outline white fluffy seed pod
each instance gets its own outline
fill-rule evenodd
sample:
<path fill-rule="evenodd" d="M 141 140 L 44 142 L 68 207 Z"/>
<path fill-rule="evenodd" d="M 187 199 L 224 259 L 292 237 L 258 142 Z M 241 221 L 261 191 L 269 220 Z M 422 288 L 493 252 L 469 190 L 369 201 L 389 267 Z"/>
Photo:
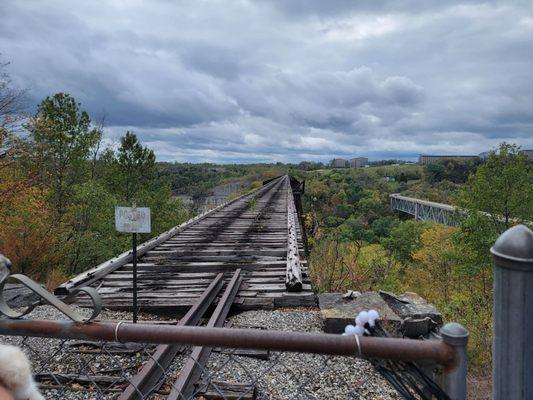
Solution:
<path fill-rule="evenodd" d="M 358 315 L 356 319 L 358 318 L 360 322 L 359 326 L 363 326 L 368 322 L 369 318 L 369 316 L 367 311 L 361 311 Z"/>
<path fill-rule="evenodd" d="M 379 317 L 379 315 L 377 311 L 375 310 L 369 310 L 368 313 L 368 322 L 371 327 L 375 326 L 375 322 Z"/>
<path fill-rule="evenodd" d="M 345 327 L 345 333 L 348 335 L 353 335 L 357 334 L 355 332 L 356 328 L 355 326 L 350 324 Z"/>

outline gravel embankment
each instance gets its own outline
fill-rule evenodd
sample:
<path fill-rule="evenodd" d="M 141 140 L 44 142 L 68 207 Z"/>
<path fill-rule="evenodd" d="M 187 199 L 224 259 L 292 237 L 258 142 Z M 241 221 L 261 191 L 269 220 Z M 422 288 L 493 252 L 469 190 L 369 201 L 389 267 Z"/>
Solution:
<path fill-rule="evenodd" d="M 400 399 L 399 395 L 366 361 L 353 358 L 291 353 L 271 353 L 268 360 L 217 352 L 213 352 L 208 362 L 207 370 L 202 377 L 204 381 L 221 381 L 255 385 L 258 399 Z M 127 381 L 148 358 L 153 346 L 146 348 L 133 348 L 127 353 L 111 353 L 109 346 L 104 353 L 81 353 L 72 350 L 71 343 L 51 339 L 31 338 L 22 343 L 37 373 L 47 372 L 81 374 L 87 376 L 112 376 L 124 383 L 117 385 L 99 382 L 99 388 L 113 387 L 115 392 L 104 394 L 100 391 L 86 392 L 86 384 L 72 382 L 60 385 L 52 380 L 46 381 L 49 388 L 42 391 L 45 397 L 51 399 L 74 399 L 115 398 Z M 307 310 L 277 310 L 273 311 L 249 311 L 230 317 L 231 327 L 309 332 L 321 332 L 322 323 L 318 312 Z M 33 319 L 64 319 L 63 315 L 50 306 L 40 306 L 28 316 Z M 130 320 L 132 313 L 103 310 L 98 320 Z M 187 358 L 185 354 L 174 359 L 167 383 L 173 382 Z M 0 337 L 0 341 L 21 345 L 21 338 Z M 140 320 L 161 320 L 163 318 L 141 313 Z M 162 395 L 154 394 L 151 399 L 163 399 Z"/>

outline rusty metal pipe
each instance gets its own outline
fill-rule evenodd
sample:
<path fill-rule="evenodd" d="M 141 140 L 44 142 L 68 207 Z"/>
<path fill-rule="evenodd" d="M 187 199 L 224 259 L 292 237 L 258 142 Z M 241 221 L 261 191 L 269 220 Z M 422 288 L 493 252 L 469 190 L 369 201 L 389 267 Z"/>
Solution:
<path fill-rule="evenodd" d="M 426 341 L 407 339 L 368 337 L 359 337 L 360 349 L 355 336 L 279 331 L 267 331 L 244 329 L 215 328 L 188 326 L 171 326 L 163 325 L 102 322 L 76 323 L 69 321 L 35 320 L 6 320 L 0 320 L 0 334 L 4 335 L 42 337 L 99 341 L 112 341 L 163 344 L 171 344 L 250 349 L 268 349 L 274 351 L 282 351 L 377 358 L 409 361 L 432 360 L 451 369 L 456 365 L 456 353 L 453 347 L 439 341 Z"/>

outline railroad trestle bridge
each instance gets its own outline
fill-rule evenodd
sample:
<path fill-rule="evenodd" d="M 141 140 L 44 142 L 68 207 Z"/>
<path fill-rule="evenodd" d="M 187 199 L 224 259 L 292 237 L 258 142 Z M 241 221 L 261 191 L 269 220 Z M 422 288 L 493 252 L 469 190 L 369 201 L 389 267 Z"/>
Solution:
<path fill-rule="evenodd" d="M 225 281 L 229 281 L 232 272 L 238 271 L 241 282 L 232 305 L 238 310 L 265 309 L 289 306 L 313 306 L 317 302 L 308 277 L 302 229 L 297 211 L 300 207 L 301 183 L 287 175 L 264 182 L 263 186 L 202 214 L 141 245 L 138 250 L 138 309 L 146 312 L 182 315 L 193 306 L 219 273 L 226 273 Z M 95 287 L 102 299 L 103 307 L 110 309 L 130 309 L 132 304 L 132 252 L 127 252 L 75 277 L 57 288 L 55 294 L 66 295 L 82 285 Z M 90 305 L 90 298 L 80 295 L 76 303 L 81 306 Z"/>
<path fill-rule="evenodd" d="M 424 200 L 400 195 L 401 194 L 390 194 L 391 207 L 393 210 L 400 211 L 414 216 L 416 221 L 429 221 L 450 226 L 458 226 L 455 216 L 457 212 L 457 208 L 451 205 Z"/>

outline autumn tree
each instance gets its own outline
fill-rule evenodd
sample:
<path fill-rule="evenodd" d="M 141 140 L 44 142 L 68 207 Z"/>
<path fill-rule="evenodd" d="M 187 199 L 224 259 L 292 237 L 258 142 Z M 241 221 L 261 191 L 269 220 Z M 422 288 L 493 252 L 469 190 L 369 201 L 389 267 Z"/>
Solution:
<path fill-rule="evenodd" d="M 24 118 L 25 100 L 25 92 L 15 87 L 5 69 L 9 63 L 4 63 L 0 62 L 0 174 L 4 175 L 0 181 L 0 206 L 9 202 L 16 194 L 28 185 L 27 176 L 19 173 L 14 166 L 14 162 L 17 156 L 19 156 L 22 149 L 21 142 L 15 133 L 20 123 Z M 10 175 L 17 175 L 17 179 L 6 179 L 14 177 Z"/>
<path fill-rule="evenodd" d="M 43 100 L 38 107 L 37 113 L 26 126 L 30 136 L 30 142 L 32 150 L 31 165 L 39 175 L 39 179 L 46 187 L 50 188 L 50 202 L 58 222 L 66 212 L 72 198 L 74 186 L 85 181 L 88 175 L 88 166 L 87 161 L 93 147 L 98 143 L 102 133 L 92 126 L 89 116 L 85 111 L 80 110 L 80 105 L 69 94 L 59 93 Z"/>
<path fill-rule="evenodd" d="M 0 170 L 0 192 L 4 192 L 3 188 L 9 188 L 8 192 L 9 196 L 3 196 L 0 205 L 0 219 L 2 223 L 0 231 L 0 252 L 10 258 L 13 263 L 13 272 L 28 274 L 38 279 L 43 279 L 46 275 L 47 271 L 57 265 L 61 258 L 60 252 L 51 250 L 57 248 L 57 237 L 54 233 L 51 222 L 51 216 L 46 199 L 38 188 L 31 186 L 29 181 L 20 176 L 12 165 L 8 169 Z"/>
<path fill-rule="evenodd" d="M 420 238 L 422 246 L 418 250 L 413 253 L 413 259 L 418 262 L 427 273 L 427 279 L 432 283 L 428 286 L 433 293 L 432 298 L 436 297 L 434 293 L 440 293 L 442 302 L 446 303 L 450 303 L 450 292 L 454 275 L 455 257 L 452 235 L 454 228 L 436 224 L 423 231 Z"/>

